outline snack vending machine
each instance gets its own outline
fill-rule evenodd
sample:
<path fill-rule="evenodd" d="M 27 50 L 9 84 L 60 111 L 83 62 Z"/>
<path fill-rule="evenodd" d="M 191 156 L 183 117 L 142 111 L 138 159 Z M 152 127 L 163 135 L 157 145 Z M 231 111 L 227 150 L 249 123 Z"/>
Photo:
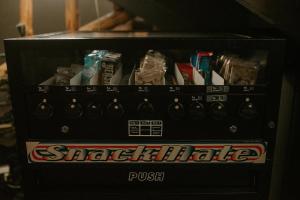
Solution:
<path fill-rule="evenodd" d="M 76 33 L 56 33 L 23 38 L 9 39 L 5 41 L 7 59 L 19 150 L 24 166 L 24 186 L 26 199 L 151 199 L 165 200 L 169 199 L 256 200 L 266 200 L 268 197 L 277 129 L 282 73 L 284 65 L 285 40 L 271 35 L 212 34 L 170 33 L 103 33 L 80 32 Z"/>

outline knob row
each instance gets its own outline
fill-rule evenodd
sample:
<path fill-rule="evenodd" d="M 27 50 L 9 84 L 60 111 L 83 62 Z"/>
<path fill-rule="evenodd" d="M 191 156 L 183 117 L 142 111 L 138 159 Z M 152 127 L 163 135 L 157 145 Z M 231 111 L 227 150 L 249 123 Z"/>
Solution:
<path fill-rule="evenodd" d="M 219 102 L 214 103 L 210 105 L 209 109 L 205 109 L 205 106 L 199 102 L 195 102 L 190 105 L 188 111 L 186 111 L 184 106 L 179 102 L 174 102 L 168 106 L 168 114 L 171 119 L 178 120 L 185 118 L 188 112 L 191 119 L 198 120 L 205 118 L 207 112 L 211 118 L 218 120 L 222 120 L 226 118 L 228 114 L 225 105 Z M 83 116 L 84 113 L 87 118 L 92 119 L 97 119 L 103 115 L 103 110 L 100 104 L 89 104 L 84 112 L 84 108 L 80 103 L 76 102 L 72 102 L 67 104 L 64 110 L 65 117 L 69 119 L 77 119 Z M 107 118 L 114 119 L 119 119 L 125 114 L 125 110 L 123 106 L 119 102 L 115 101 L 107 105 L 106 112 Z M 45 120 L 49 119 L 53 116 L 54 112 L 53 106 L 46 102 L 43 102 L 38 105 L 34 113 L 37 118 L 41 120 Z M 140 103 L 137 107 L 137 112 L 140 117 L 147 118 L 152 118 L 155 113 L 154 105 L 147 101 Z M 241 106 L 239 113 L 240 117 L 250 120 L 256 118 L 258 114 L 255 106 L 251 103 L 246 103 Z"/>
<path fill-rule="evenodd" d="M 83 106 L 79 103 L 70 103 L 65 106 L 64 113 L 65 117 L 69 119 L 77 119 L 83 116 L 84 111 Z M 54 112 L 53 106 L 47 103 L 40 103 L 35 110 L 34 114 L 38 119 L 45 120 L 49 119 L 53 116 Z M 124 114 L 125 112 L 123 107 L 120 103 L 114 102 L 107 106 L 107 114 L 109 118 L 121 118 Z M 91 104 L 87 106 L 85 114 L 89 119 L 96 119 L 103 115 L 103 112 L 101 106 L 96 104 Z"/>
<path fill-rule="evenodd" d="M 199 120 L 205 118 L 207 112 L 209 116 L 215 120 L 223 120 L 228 117 L 228 112 L 225 105 L 220 102 L 216 102 L 210 105 L 208 109 L 206 110 L 203 104 L 198 102 L 195 102 L 190 105 L 189 110 L 188 112 L 190 117 L 195 120 Z M 242 105 L 239 110 L 239 116 L 243 119 L 250 120 L 254 119 L 258 116 L 258 112 L 256 108 L 252 103 L 249 102 Z M 182 119 L 186 116 L 186 112 L 183 105 L 182 104 L 177 102 L 170 105 L 168 110 L 169 116 L 173 119 L 178 120 Z"/>

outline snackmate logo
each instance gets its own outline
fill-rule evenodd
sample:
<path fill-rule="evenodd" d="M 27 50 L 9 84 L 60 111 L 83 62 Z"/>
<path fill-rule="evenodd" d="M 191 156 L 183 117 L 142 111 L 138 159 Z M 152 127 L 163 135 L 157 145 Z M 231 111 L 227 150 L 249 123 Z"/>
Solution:
<path fill-rule="evenodd" d="M 266 148 L 264 144 L 259 143 L 223 144 L 53 144 L 34 142 L 26 142 L 27 147 L 28 161 L 30 163 L 179 163 L 230 163 L 245 163 L 262 164 L 266 162 Z"/>

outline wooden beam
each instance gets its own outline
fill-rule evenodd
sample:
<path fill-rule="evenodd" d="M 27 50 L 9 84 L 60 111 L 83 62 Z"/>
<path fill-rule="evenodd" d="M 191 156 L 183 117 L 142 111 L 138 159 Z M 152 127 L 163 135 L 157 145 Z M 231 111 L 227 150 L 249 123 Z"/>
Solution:
<path fill-rule="evenodd" d="M 25 26 L 25 34 L 26 36 L 30 36 L 33 35 L 33 0 L 19 0 L 19 6 L 20 19 L 20 23 Z"/>
<path fill-rule="evenodd" d="M 73 32 L 78 30 L 79 26 L 79 15 L 78 0 L 65 0 L 65 17 L 66 29 L 69 31 Z"/>
<path fill-rule="evenodd" d="M 0 64 L 0 78 L 3 77 L 5 77 L 7 74 L 7 67 L 6 63 L 2 63 L 4 64 Z"/>
<path fill-rule="evenodd" d="M 0 129 L 8 129 L 13 127 L 14 126 L 10 123 L 6 123 L 8 124 L 0 124 Z"/>
<path fill-rule="evenodd" d="M 115 26 L 112 30 L 113 31 L 133 31 L 133 20 L 130 20 L 125 23 Z"/>
<path fill-rule="evenodd" d="M 127 22 L 131 19 L 131 17 L 127 12 L 123 11 L 114 11 L 110 13 L 85 25 L 79 28 L 81 29 L 78 30 L 83 31 L 99 31 L 108 30 L 112 29 L 118 25 L 123 24 Z"/>

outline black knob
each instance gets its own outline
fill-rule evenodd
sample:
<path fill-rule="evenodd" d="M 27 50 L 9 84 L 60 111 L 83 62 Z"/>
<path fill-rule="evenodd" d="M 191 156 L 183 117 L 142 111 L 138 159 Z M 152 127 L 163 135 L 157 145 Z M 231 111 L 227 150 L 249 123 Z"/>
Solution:
<path fill-rule="evenodd" d="M 184 106 L 180 103 L 174 103 L 170 105 L 168 109 L 168 113 L 171 119 L 175 120 L 179 120 L 184 118 L 185 116 L 185 111 Z"/>
<path fill-rule="evenodd" d="M 217 103 L 213 103 L 210 107 L 210 114 L 213 119 L 218 120 L 222 120 L 226 118 L 227 117 L 227 113 L 226 108 L 222 103 L 218 102 Z"/>
<path fill-rule="evenodd" d="M 240 109 L 239 114 L 243 119 L 250 120 L 254 119 L 258 116 L 258 112 L 255 106 L 251 103 L 246 103 L 242 105 Z"/>
<path fill-rule="evenodd" d="M 205 109 L 203 104 L 198 102 L 195 102 L 191 104 L 189 110 L 190 115 L 192 119 L 197 120 L 203 119 L 205 116 Z"/>
<path fill-rule="evenodd" d="M 149 118 L 153 117 L 154 113 L 154 109 L 153 104 L 152 104 L 148 102 L 144 102 L 140 104 L 139 104 L 137 108 L 137 112 L 139 113 L 140 117 L 145 118 Z"/>
<path fill-rule="evenodd" d="M 65 109 L 65 114 L 66 118 L 71 119 L 77 119 L 81 117 L 83 113 L 83 110 L 81 104 L 77 103 L 70 103 L 69 105 L 68 103 Z"/>
<path fill-rule="evenodd" d="M 102 112 L 101 105 L 93 103 L 92 103 L 88 105 L 86 109 L 86 117 L 89 119 L 94 120 L 98 119 L 102 116 Z"/>
<path fill-rule="evenodd" d="M 50 119 L 53 115 L 53 108 L 50 104 L 46 103 L 40 103 L 36 108 L 34 112 L 34 114 L 37 119 L 44 120 Z"/>
<path fill-rule="evenodd" d="M 122 118 L 125 112 L 124 108 L 123 107 L 120 103 L 115 102 L 110 104 L 109 104 L 107 108 L 107 116 L 112 119 L 118 119 Z"/>

